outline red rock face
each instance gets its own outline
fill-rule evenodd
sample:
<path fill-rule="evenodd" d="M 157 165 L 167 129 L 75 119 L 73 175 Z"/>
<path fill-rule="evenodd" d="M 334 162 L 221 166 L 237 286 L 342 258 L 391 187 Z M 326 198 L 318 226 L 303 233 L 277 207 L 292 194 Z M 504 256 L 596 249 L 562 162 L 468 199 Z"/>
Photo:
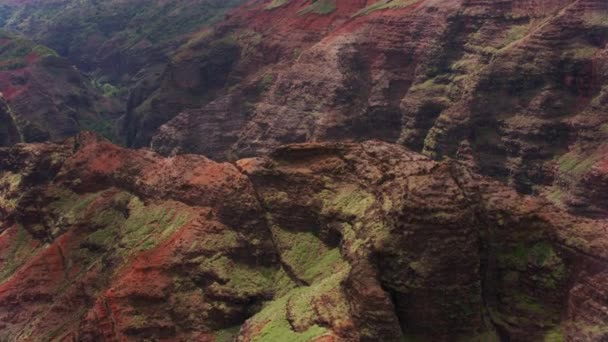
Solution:
<path fill-rule="evenodd" d="M 608 254 L 606 120 L 607 2 L 598 0 L 403 1 L 380 4 L 374 1 L 248 1 L 217 26 L 194 33 L 174 53 L 158 84 L 142 82 L 131 92 L 123 127 L 129 144 L 153 149 L 129 150 L 87 133 L 61 143 L 23 144 L 0 149 L 0 340 L 19 341 L 455 341 L 604 341 L 608 339 Z M 60 63 L 27 55 L 27 66 L 0 74 L 0 84 L 12 105 L 30 109 L 38 85 L 32 81 L 42 63 Z M 9 109 L 1 112 L 10 124 L 0 127 L 0 142 L 14 143 L 21 138 Z M 14 78 L 27 78 L 26 85 L 15 86 Z M 88 45 L 104 40 L 91 36 Z"/>
<path fill-rule="evenodd" d="M 115 135 L 108 120 L 117 118 L 120 114 L 118 105 L 114 100 L 101 95 L 101 91 L 92 86 L 87 79 L 66 60 L 57 56 L 49 49 L 31 42 L 24 38 L 3 33 L 0 43 L 2 50 L 0 54 L 0 89 L 12 117 L 13 125 L 17 126 L 20 137 L 12 141 L 23 140 L 29 142 L 62 139 L 76 134 L 83 129 L 95 130 L 110 137 Z"/>
<path fill-rule="evenodd" d="M 119 0 L 83 3 L 71 0 L 54 0 L 50 1 L 33 0 L 29 1 L 4 1 L 2 28 L 6 30 L 21 33 L 41 44 L 51 47 L 102 85 L 114 86 L 122 101 L 127 93 L 126 86 L 131 86 L 141 81 L 148 82 L 150 78 L 155 79 L 154 74 L 161 71 L 167 60 L 167 53 L 176 46 L 184 43 L 182 36 L 221 19 L 228 10 L 244 2 L 244 0 L 175 0 L 171 1 L 161 0 L 148 1 L 140 0 Z"/>
<path fill-rule="evenodd" d="M 480 176 L 460 162 L 436 162 L 398 146 L 380 142 L 303 144 L 280 148 L 267 157 L 242 160 L 233 165 L 191 155 L 164 158 L 152 152 L 122 149 L 87 133 L 60 144 L 21 145 L 0 151 L 0 306 L 1 338 L 11 340 L 37 340 L 126 341 L 133 340 L 262 341 L 291 340 L 314 341 L 397 341 L 407 337 L 428 340 L 472 339 L 539 340 L 550 338 L 599 342 L 606 338 L 608 314 L 605 309 L 606 222 L 572 216 L 537 198 L 523 197 L 508 188 Z"/>
<path fill-rule="evenodd" d="M 572 176 L 564 165 L 580 165 L 581 173 L 590 171 L 585 162 L 603 139 L 604 85 L 606 81 L 606 3 L 601 1 L 412 1 L 407 6 L 376 10 L 367 2 L 335 2 L 335 9 L 327 14 L 305 13 L 310 3 L 305 1 L 292 1 L 271 10 L 267 2 L 248 4 L 234 11 L 225 23 L 196 37 L 179 51 L 164 75 L 161 90 L 146 98 L 134 98 L 125 122 L 133 146 L 149 145 L 161 153 L 196 152 L 221 160 L 257 155 L 285 143 L 378 139 L 401 144 L 435 158 L 459 157 L 458 148 L 470 146 L 468 157 L 485 174 L 498 178 L 525 193 L 547 193 L 554 202 L 582 214 L 605 215 L 606 209 L 580 210 L 573 189 L 582 185 L 583 174 Z M 176 85 L 184 74 L 202 76 L 187 84 Z"/>

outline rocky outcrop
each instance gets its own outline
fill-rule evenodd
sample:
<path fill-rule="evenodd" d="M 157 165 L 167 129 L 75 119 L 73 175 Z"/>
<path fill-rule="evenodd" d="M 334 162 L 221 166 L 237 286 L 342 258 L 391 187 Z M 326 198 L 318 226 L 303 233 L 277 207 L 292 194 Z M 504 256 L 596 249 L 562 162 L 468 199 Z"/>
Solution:
<path fill-rule="evenodd" d="M 193 0 L 141 2 L 137 0 L 76 3 L 70 0 L 49 1 L 8 1 L 5 7 L 7 15 L 4 26 L 46 43 L 91 75 L 93 82 L 114 98 L 126 103 L 124 120 L 109 119 L 120 128 L 120 141 L 131 147 L 149 147 L 162 154 L 199 153 L 216 160 L 235 160 L 268 152 L 282 144 L 322 141 L 360 141 L 376 139 L 399 144 L 436 159 L 459 158 L 476 166 L 481 173 L 499 179 L 523 193 L 541 195 L 576 214 L 606 218 L 608 208 L 601 194 L 606 190 L 601 162 L 606 132 L 606 43 L 608 39 L 607 4 L 600 0 L 475 0 L 349 1 L 337 0 L 241 1 Z M 57 88 L 48 84 L 48 76 L 31 75 L 42 80 L 42 88 L 29 92 L 30 73 L 16 71 L 4 76 L 7 100 L 15 93 L 28 97 L 10 104 L 18 115 L 32 115 L 22 134 L 29 141 L 69 135 L 84 127 L 111 135 L 116 127 L 96 118 L 93 113 L 114 112 L 88 87 L 63 65 Z M 49 103 L 48 98 L 59 98 L 59 104 Z M 594 193 L 593 201 L 581 194 Z M 82 112 L 86 118 L 71 120 Z"/>
<path fill-rule="evenodd" d="M 467 156 L 483 173 L 501 180 L 523 193 L 545 194 L 553 201 L 579 214 L 606 216 L 606 206 L 587 211 L 574 191 L 592 177 L 589 160 L 602 156 L 597 146 L 604 140 L 606 64 L 606 4 L 600 1 L 433 1 L 427 0 L 384 4 L 333 1 L 327 12 L 306 11 L 310 3 L 306 1 L 288 1 L 277 7 L 266 2 L 238 8 L 226 22 L 199 36 L 195 42 L 180 49 L 162 77 L 163 85 L 152 95 L 138 99 L 129 116 L 127 134 L 133 137 L 132 146 L 150 146 L 162 154 L 196 152 L 221 160 L 240 158 L 265 153 L 282 144 L 312 141 L 358 141 L 375 138 L 398 143 L 437 159 L 463 157 L 459 151 L 465 145 L 470 152 Z M 186 74 L 206 79 L 210 65 L 215 71 L 213 84 L 197 81 L 184 86 L 177 96 L 172 81 Z M 217 51 L 229 65 L 216 66 L 210 63 L 211 51 Z M 230 45 L 238 53 L 227 56 L 220 43 Z M 568 171 L 578 165 L 576 176 Z M 273 20 L 272 28 L 263 23 Z"/>
<path fill-rule="evenodd" d="M 126 104 L 124 120 L 115 120 L 123 142 L 132 147 L 149 147 L 164 155 L 199 153 L 216 160 L 234 160 L 266 153 L 283 144 L 322 141 L 360 141 L 375 139 L 400 144 L 438 160 L 455 157 L 475 165 L 481 173 L 498 179 L 523 193 L 541 195 L 576 214 L 606 218 L 604 173 L 601 162 L 606 132 L 606 80 L 607 4 L 600 0 L 484 0 L 350 1 L 337 0 L 243 1 L 190 0 L 166 2 L 112 1 L 74 5 L 72 0 L 47 1 L 11 1 L 7 8 L 11 18 L 4 25 L 45 42 L 92 75 L 95 83 Z M 85 105 L 90 94 L 75 93 L 72 86 L 60 85 L 72 95 L 54 110 L 41 112 L 49 103 L 31 103 L 23 112 L 34 113 L 30 129 L 23 130 L 27 141 L 42 140 L 47 134 L 39 129 L 49 126 L 72 134 L 82 127 L 72 120 L 46 121 L 46 117 L 105 111 L 98 105 Z M 86 121 L 85 128 L 109 131 L 114 127 Z M 11 89 L 28 77 L 18 73 L 10 82 Z M 28 93 L 28 103 L 43 97 Z M 594 193 L 593 201 L 581 194 Z M 49 12 L 63 14 L 48 19 Z"/>
<path fill-rule="evenodd" d="M 458 161 L 437 162 L 396 145 L 381 142 L 304 144 L 281 147 L 267 156 L 240 160 L 234 164 L 214 162 L 201 156 L 187 155 L 165 158 L 146 150 L 125 150 L 88 133 L 59 144 L 18 145 L 0 152 L 0 338 L 11 341 L 74 339 L 84 341 L 158 339 L 220 341 L 377 341 L 462 339 L 603 341 L 608 335 L 608 316 L 605 292 L 608 221 L 577 218 L 538 198 L 519 195 L 508 188 L 477 174 Z"/>

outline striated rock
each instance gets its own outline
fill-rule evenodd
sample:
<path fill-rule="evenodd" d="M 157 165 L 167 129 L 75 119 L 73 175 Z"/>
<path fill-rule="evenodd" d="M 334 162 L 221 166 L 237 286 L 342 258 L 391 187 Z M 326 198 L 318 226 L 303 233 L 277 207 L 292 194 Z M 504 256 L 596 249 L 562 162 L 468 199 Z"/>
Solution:
<path fill-rule="evenodd" d="M 606 98 L 608 25 L 605 20 L 608 6 L 603 0 L 422 0 L 224 1 L 212 0 L 75 2 L 71 0 L 49 1 L 5 1 L 5 26 L 49 45 L 90 75 L 93 82 L 115 101 L 126 102 L 124 119 L 116 121 L 110 106 L 73 71 L 54 58 L 52 63 L 64 77 L 47 76 L 47 68 L 18 70 L 0 76 L 0 87 L 17 115 L 28 120 L 21 129 L 26 142 L 73 135 L 81 128 L 97 130 L 110 137 L 119 130 L 118 140 L 131 147 L 149 147 L 164 155 L 199 153 L 216 160 L 232 160 L 264 154 L 283 144 L 324 141 L 364 141 L 372 138 L 397 143 L 438 160 L 462 157 L 458 149 L 468 145 L 466 160 L 483 174 L 498 179 L 525 194 L 543 195 L 557 205 L 579 215 L 606 217 L 608 210 L 601 193 L 607 193 L 601 165 L 606 133 Z M 593 191 L 593 200 L 583 195 Z M 36 54 L 24 56 L 37 60 Z"/>
<path fill-rule="evenodd" d="M 606 205 L 589 208 L 593 201 L 576 204 L 576 187 L 590 191 L 584 180 L 589 169 L 589 158 L 601 157 L 599 146 L 605 137 L 606 44 L 608 36 L 605 14 L 608 10 L 606 2 L 594 0 L 507 1 L 395 1 L 380 5 L 366 1 L 334 1 L 325 13 L 308 12 L 309 1 L 291 1 L 275 6 L 267 2 L 255 3 L 236 9 L 228 19 L 213 30 L 205 30 L 190 44 L 181 48 L 163 75 L 160 88 L 132 109 L 126 134 L 133 137 L 132 146 L 149 146 L 163 154 L 200 152 L 218 160 L 230 160 L 266 153 L 282 144 L 321 141 L 357 141 L 376 139 L 398 143 L 436 159 L 458 158 L 458 147 L 464 144 L 472 147 L 469 157 L 482 173 L 499 179 L 526 194 L 545 194 L 555 203 L 579 214 L 606 216 Z M 212 85 L 195 81 L 176 93 L 174 79 L 185 79 L 184 74 L 204 75 L 215 52 L 231 64 L 217 67 L 213 79 L 221 81 Z M 235 55 L 217 48 L 228 44 L 241 52 Z M 572 165 L 578 165 L 577 176 L 568 174 Z"/>
<path fill-rule="evenodd" d="M 4 340 L 74 340 L 281 341 L 399 341 L 404 339 L 437 340 L 537 340 L 604 341 L 608 336 L 606 281 L 608 221 L 575 217 L 538 198 L 523 195 L 473 172 L 467 164 L 454 161 L 437 162 L 396 145 L 381 142 L 296 144 L 279 148 L 267 156 L 240 160 L 234 164 L 214 162 L 202 156 L 186 155 L 164 158 L 151 151 L 122 149 L 89 133 L 63 142 L 0 148 L 0 338 Z"/>
<path fill-rule="evenodd" d="M 243 0 L 183 0 L 165 1 L 117 0 L 100 2 L 96 1 L 53 0 L 49 1 L 20 1 L 6 0 L 2 2 L 4 15 L 0 21 L 0 25 L 5 29 L 23 34 L 54 49 L 61 55 L 67 58 L 80 69 L 93 75 L 99 83 L 118 90 L 120 97 L 126 97 L 128 89 L 123 87 L 133 84 L 142 79 L 142 73 L 151 78 L 167 61 L 166 53 L 177 45 L 185 43 L 182 36 L 221 19 L 230 8 L 241 4 Z"/>

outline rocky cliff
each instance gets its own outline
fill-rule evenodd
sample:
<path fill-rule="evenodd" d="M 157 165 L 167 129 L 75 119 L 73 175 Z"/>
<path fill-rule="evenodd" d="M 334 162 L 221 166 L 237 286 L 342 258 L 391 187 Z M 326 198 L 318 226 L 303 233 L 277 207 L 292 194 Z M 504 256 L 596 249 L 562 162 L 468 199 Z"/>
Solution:
<path fill-rule="evenodd" d="M 575 213 L 593 217 L 605 217 L 608 212 L 604 155 L 607 66 L 606 44 L 608 40 L 607 3 L 601 0 L 448 0 L 359 0 L 185 1 L 85 1 L 57 0 L 48 2 L 4 0 L 0 15 L 5 27 L 23 33 L 50 46 L 89 73 L 95 84 L 124 103 L 125 118 L 119 121 L 121 140 L 131 147 L 151 147 L 162 154 L 200 153 L 216 160 L 232 160 L 265 153 L 282 144 L 321 141 L 360 141 L 376 139 L 399 144 L 436 159 L 457 158 L 473 165 L 483 174 L 494 177 L 523 193 L 540 195 Z"/>
<path fill-rule="evenodd" d="M 608 39 L 607 2 L 594 0 L 516 1 L 317 1 L 295 1 L 255 2 L 238 9 L 223 23 L 194 37 L 176 53 L 156 88 L 139 88 L 132 93 L 127 110 L 125 135 L 132 146 L 150 146 L 164 154 L 187 152 L 203 153 L 215 159 L 233 159 L 264 153 L 281 144 L 314 141 L 360 141 L 372 138 L 397 143 L 435 158 L 458 158 L 472 162 L 483 173 L 501 180 L 524 193 L 544 194 L 557 204 L 586 215 L 606 215 L 605 198 L 590 202 L 576 193 L 593 191 L 587 184 L 605 189 L 600 166 L 605 136 L 606 43 Z"/>
<path fill-rule="evenodd" d="M 542 199 L 520 195 L 499 183 L 479 175 L 461 161 L 437 162 L 396 145 L 380 142 L 303 144 L 281 147 L 269 155 L 230 163 L 218 163 L 201 156 L 187 155 L 165 158 L 146 150 L 125 150 L 87 133 L 61 143 L 22 145 L 0 149 L 0 339 L 12 341 L 121 341 L 125 340 L 236 341 L 385 341 L 419 340 L 604 341 L 608 336 L 608 268 L 608 221 L 574 217 Z"/>
<path fill-rule="evenodd" d="M 103 1 L 87 0 L 83 1 L 65 0 L 38 1 L 0 0 L 0 26 L 8 30 L 19 32 L 45 45 L 49 46 L 68 59 L 80 69 L 90 74 L 94 79 L 108 88 L 113 87 L 122 97 L 126 96 L 128 89 L 143 74 L 152 79 L 167 61 L 166 53 L 183 43 L 183 35 L 223 19 L 223 15 L 231 8 L 240 4 L 243 0 L 175 0 L 171 1 L 155 0 L 119 0 Z"/>
<path fill-rule="evenodd" d="M 274 0 L 226 1 L 204 0 L 146 1 L 0 0 L 0 24 L 56 48 L 57 52 L 14 34 L 0 34 L 0 144 L 0 167 L 0 341 L 349 341 L 608 341 L 608 147 L 605 142 L 608 132 L 608 2 L 601 0 Z M 123 148 L 82 129 L 92 129 L 140 150 Z M 115 104 L 126 101 L 122 120 Z M 19 144 L 72 137 L 64 141 Z"/>
<path fill-rule="evenodd" d="M 59 56 L 52 50 L 20 36 L 0 31 L 0 91 L 3 95 L 2 110 L 10 114 L 10 120 L 3 120 L 3 124 L 11 121 L 17 126 L 23 140 L 29 142 L 63 139 L 76 134 L 82 130 L 92 130 L 111 138 L 118 138 L 112 122 L 119 118 L 122 112 L 117 101 L 103 95 L 102 90 L 95 86 L 65 59 Z"/>
<path fill-rule="evenodd" d="M 10 146 L 17 143 L 21 141 L 20 133 L 18 129 L 17 125 L 15 121 L 14 115 L 6 102 L 3 98 L 0 98 L 0 146 Z"/>

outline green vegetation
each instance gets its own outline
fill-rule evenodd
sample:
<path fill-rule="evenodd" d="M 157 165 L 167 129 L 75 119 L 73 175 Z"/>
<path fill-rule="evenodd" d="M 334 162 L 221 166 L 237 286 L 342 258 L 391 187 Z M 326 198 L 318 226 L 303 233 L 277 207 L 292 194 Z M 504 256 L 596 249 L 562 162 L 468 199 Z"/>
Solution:
<path fill-rule="evenodd" d="M 98 88 L 106 97 L 115 98 L 127 95 L 128 90 L 126 87 L 116 86 L 110 83 L 104 82 L 100 80 L 92 80 L 91 83 L 94 87 Z"/>
<path fill-rule="evenodd" d="M 512 270 L 514 270 L 505 274 L 504 281 L 511 286 L 516 286 L 519 281 L 519 273 L 527 271 L 531 266 L 537 271 L 531 276 L 535 283 L 545 290 L 555 290 L 563 286 L 568 274 L 567 268 L 563 261 L 557 254 L 549 242 L 541 241 L 530 246 L 520 243 L 508 252 L 498 254 L 497 259 L 501 267 Z M 519 300 L 525 304 L 520 304 L 525 306 L 526 300 Z"/>
<path fill-rule="evenodd" d="M 564 335 L 560 328 L 559 327 L 549 331 L 545 334 L 543 342 L 565 342 L 566 340 Z"/>
<path fill-rule="evenodd" d="M 523 271 L 527 268 L 529 263 L 533 264 L 540 267 L 549 267 L 561 262 L 561 261 L 555 252 L 552 246 L 548 242 L 542 241 L 529 247 L 522 243 L 517 244 L 515 247 L 504 253 L 498 254 L 498 260 L 503 266 L 514 269 Z"/>
<path fill-rule="evenodd" d="M 563 58 L 571 58 L 579 60 L 583 60 L 590 59 L 600 51 L 599 47 L 592 46 L 586 45 L 588 46 L 578 46 L 563 52 Z"/>
<path fill-rule="evenodd" d="M 286 299 L 282 300 L 276 300 L 262 312 L 257 315 L 260 316 L 268 316 L 268 321 L 263 327 L 259 334 L 252 339 L 252 342 L 275 341 L 308 342 L 322 335 L 328 330 L 317 325 L 313 325 L 308 329 L 302 332 L 296 332 L 292 330 L 290 325 L 285 316 L 284 312 L 286 304 Z"/>
<path fill-rule="evenodd" d="M 545 313 L 545 309 L 542 304 L 541 304 L 533 298 L 526 295 L 519 293 L 515 298 L 515 306 L 520 310 L 526 313 L 542 314 Z"/>
<path fill-rule="evenodd" d="M 346 265 L 341 256 L 340 251 L 336 248 L 331 249 L 324 244 L 317 236 L 310 232 L 293 232 L 285 230 L 277 226 L 272 226 L 272 232 L 275 240 L 279 248 L 282 260 L 291 267 L 294 273 L 301 279 L 310 283 L 315 280 L 321 278 L 326 277 L 345 267 Z"/>
<path fill-rule="evenodd" d="M 311 5 L 299 11 L 298 14 L 303 15 L 307 14 L 312 13 L 323 15 L 330 14 L 336 10 L 335 0 L 315 0 Z"/>
<path fill-rule="evenodd" d="M 608 333 L 608 324 L 598 324 L 580 323 L 575 323 L 577 329 L 581 331 L 583 335 L 589 337 L 589 340 L 600 340 L 600 337 L 604 336 L 605 337 Z"/>
<path fill-rule="evenodd" d="M 81 129 L 94 132 L 99 134 L 110 141 L 114 142 L 119 141 L 115 130 L 114 124 L 110 121 L 102 117 L 91 117 L 85 116 L 80 118 L 79 123 Z"/>
<path fill-rule="evenodd" d="M 221 279 L 223 284 L 216 283 L 211 286 L 215 293 L 228 292 L 233 296 L 244 299 L 257 296 L 261 293 L 267 292 L 274 287 L 276 273 L 278 269 L 266 267 L 253 267 L 249 265 L 239 263 L 225 256 L 220 256 L 213 258 L 205 258 L 200 260 L 199 271 L 203 273 L 208 273 L 215 274 Z"/>
<path fill-rule="evenodd" d="M 100 229 L 94 232 L 87 237 L 86 241 L 91 244 L 95 246 L 99 246 L 100 247 L 110 245 L 112 241 L 115 236 L 115 227 L 107 227 L 109 228 Z"/>
<path fill-rule="evenodd" d="M 10 211 L 15 209 L 17 205 L 20 195 L 17 191 L 18 190 L 22 180 L 22 176 L 17 173 L 5 172 L 0 178 L 0 189 L 4 189 L 3 190 L 0 197 L 0 207 L 2 207 L 6 210 Z"/>
<path fill-rule="evenodd" d="M 266 206 L 271 208 L 289 201 L 289 197 L 287 193 L 283 192 L 270 192 L 272 193 L 268 193 L 264 194 L 263 201 Z"/>
<path fill-rule="evenodd" d="M 51 56 L 57 56 L 56 52 L 46 47 L 36 44 L 25 38 L 2 31 L 0 31 L 0 40 L 3 40 L 0 44 L 0 70 L 12 70 L 22 68 L 27 66 L 28 62 L 27 58 L 30 56 L 40 57 Z"/>
<path fill-rule="evenodd" d="M 62 191 L 56 191 L 53 195 L 58 199 L 48 206 L 53 210 L 61 214 L 61 220 L 68 224 L 73 224 L 83 219 L 86 215 L 90 206 L 102 193 L 94 193 L 81 195 L 66 190 Z"/>
<path fill-rule="evenodd" d="M 388 9 L 405 8 L 419 1 L 420 0 L 380 0 L 375 3 L 360 10 L 354 16 L 366 15 L 371 13 L 375 11 Z"/>
<path fill-rule="evenodd" d="M 25 229 L 21 226 L 17 226 L 14 228 L 10 228 L 17 230 L 15 239 L 5 257 L 4 263 L 0 266 L 0 284 L 4 282 L 12 276 L 15 271 L 27 260 L 29 255 L 33 253 L 34 249 L 35 248 L 30 245 L 31 237 Z M 4 232 L 5 235 L 8 232 Z"/>
<path fill-rule="evenodd" d="M 215 335 L 215 341 L 218 342 L 231 342 L 235 341 L 237 336 L 240 329 L 240 326 L 235 326 L 235 327 L 224 329 L 216 332 Z"/>
<path fill-rule="evenodd" d="M 135 74 L 143 65 L 150 66 L 149 62 L 158 63 L 158 56 L 163 53 L 164 48 L 199 30 L 204 29 L 224 19 L 226 14 L 234 7 L 242 4 L 245 0 L 203 1 L 147 1 L 131 0 L 119 1 L 115 0 L 101 1 L 82 0 L 78 2 L 76 7 L 73 1 L 65 1 L 37 2 L 35 6 L 28 4 L 18 4 L 5 11 L 0 5 L 0 19 L 7 30 L 25 33 L 34 40 L 52 48 L 77 64 L 83 63 L 92 68 L 94 72 L 100 71 L 112 78 L 112 86 L 129 84 L 129 74 Z M 111 44 L 114 53 L 109 56 L 95 52 L 107 43 Z M 115 90 L 106 87 L 106 93 L 112 94 Z M 13 64 L 12 68 L 20 66 Z"/>
<path fill-rule="evenodd" d="M 510 28 L 506 33 L 504 40 L 501 45 L 501 49 L 507 47 L 514 42 L 515 42 L 523 38 L 528 33 L 529 29 L 529 25 L 525 24 L 523 25 L 517 25 Z"/>
<path fill-rule="evenodd" d="M 561 172 L 569 174 L 575 176 L 580 176 L 591 168 L 598 160 L 599 156 L 587 156 L 587 157 L 580 155 L 575 152 L 569 152 L 558 159 L 559 168 Z"/>
<path fill-rule="evenodd" d="M 291 0 L 272 0 L 266 7 L 267 10 L 270 10 L 281 7 L 287 4 Z"/>
<path fill-rule="evenodd" d="M 172 203 L 152 204 L 147 206 L 134 196 L 128 204 L 129 216 L 124 222 L 122 228 L 122 240 L 126 250 L 139 245 L 140 248 L 149 249 L 155 247 L 161 242 L 167 238 L 177 229 L 183 226 L 189 219 L 189 212 L 182 212 L 177 208 L 172 208 Z M 122 213 L 114 212 L 118 215 L 122 215 Z"/>
<path fill-rule="evenodd" d="M 260 89 L 262 90 L 266 90 L 273 84 L 275 80 L 275 76 L 274 75 L 270 73 L 267 73 L 263 75 L 259 82 L 260 82 Z"/>
<path fill-rule="evenodd" d="M 294 341 L 301 342 L 310 341 L 328 332 L 326 328 L 319 326 L 317 322 L 326 320 L 326 317 L 331 317 L 333 322 L 337 324 L 341 321 L 348 319 L 350 308 L 341 288 L 341 282 L 349 271 L 345 269 L 330 276 L 308 287 L 297 288 L 280 298 L 268 303 L 266 307 L 248 322 L 255 327 L 259 327 L 259 334 L 253 337 L 252 341 Z M 299 329 L 296 333 L 292 328 L 292 324 Z M 288 315 L 291 320 L 291 324 L 287 319 Z"/>
<path fill-rule="evenodd" d="M 181 204 L 169 201 L 156 204 L 145 205 L 140 199 L 126 192 L 113 192 L 116 190 L 109 190 L 104 192 L 80 195 L 67 191 L 61 191 L 54 194 L 58 199 L 49 206 L 61 216 L 58 221 L 67 224 L 75 224 L 84 221 L 98 228 L 85 239 L 89 244 L 107 249 L 116 247 L 116 243 L 120 242 L 121 253 L 132 253 L 137 250 L 145 250 L 153 248 L 166 239 L 174 232 L 188 222 L 191 213 Z"/>
<path fill-rule="evenodd" d="M 558 207 L 563 209 L 564 206 L 562 201 L 564 197 L 564 190 L 555 185 L 551 191 L 546 195 L 546 198 Z"/>
<path fill-rule="evenodd" d="M 286 272 L 282 267 L 275 275 L 273 279 L 274 284 L 275 298 L 279 298 L 285 295 L 294 289 L 298 287 L 298 286 L 290 276 Z"/>
<path fill-rule="evenodd" d="M 344 189 L 340 189 L 338 193 L 334 193 L 328 190 L 322 191 L 319 196 L 323 204 L 323 212 L 338 212 L 345 215 L 358 216 L 363 216 L 371 207 L 375 201 L 375 196 L 360 189 L 352 188 L 346 188 Z"/>
<path fill-rule="evenodd" d="M 417 84 L 411 87 L 410 91 L 415 91 L 436 92 L 441 92 L 445 91 L 447 86 L 446 84 L 436 83 L 436 79 L 427 79 L 425 82 Z"/>
<path fill-rule="evenodd" d="M 559 310 L 552 306 L 542 302 L 526 293 L 516 291 L 509 296 L 503 299 L 511 304 L 513 309 L 509 310 L 488 308 L 493 321 L 501 325 L 527 325 L 534 324 L 539 326 L 543 326 L 547 328 L 554 327 L 559 318 L 560 314 Z"/>

